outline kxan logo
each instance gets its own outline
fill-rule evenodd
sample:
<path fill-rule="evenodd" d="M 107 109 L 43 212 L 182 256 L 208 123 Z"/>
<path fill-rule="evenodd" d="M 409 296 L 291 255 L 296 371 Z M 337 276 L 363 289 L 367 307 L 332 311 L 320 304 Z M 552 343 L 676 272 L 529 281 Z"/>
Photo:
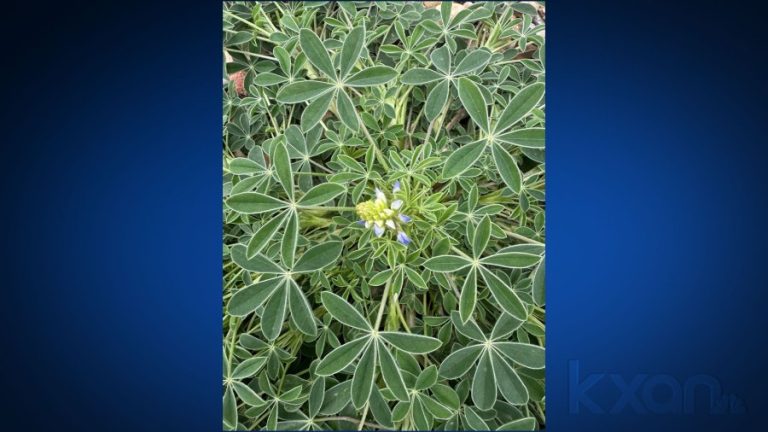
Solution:
<path fill-rule="evenodd" d="M 743 414 L 746 410 L 740 398 L 732 394 L 724 394 L 719 381 L 710 375 L 695 375 L 681 381 L 673 376 L 665 374 L 640 374 L 628 377 L 618 374 L 594 373 L 580 376 L 580 362 L 572 359 L 569 363 L 569 414 L 578 414 L 585 413 L 614 415 L 623 413 L 688 415 L 699 414 L 721 415 L 730 414 Z"/>

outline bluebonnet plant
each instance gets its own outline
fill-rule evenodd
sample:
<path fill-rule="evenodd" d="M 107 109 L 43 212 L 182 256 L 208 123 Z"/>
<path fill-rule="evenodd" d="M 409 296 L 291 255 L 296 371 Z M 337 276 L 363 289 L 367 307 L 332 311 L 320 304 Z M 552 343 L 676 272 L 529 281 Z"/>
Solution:
<path fill-rule="evenodd" d="M 397 232 L 396 238 L 402 244 L 407 245 L 412 241 L 404 231 L 402 225 L 411 221 L 411 217 L 399 212 L 404 203 L 401 199 L 395 199 L 390 203 L 387 198 L 386 194 L 377 187 L 375 190 L 375 199 L 359 203 L 356 207 L 357 214 L 362 219 L 357 222 L 369 229 L 372 228 L 376 237 L 381 237 L 387 229 Z M 401 190 L 400 182 L 396 181 L 392 190 L 393 195 L 398 194 Z"/>

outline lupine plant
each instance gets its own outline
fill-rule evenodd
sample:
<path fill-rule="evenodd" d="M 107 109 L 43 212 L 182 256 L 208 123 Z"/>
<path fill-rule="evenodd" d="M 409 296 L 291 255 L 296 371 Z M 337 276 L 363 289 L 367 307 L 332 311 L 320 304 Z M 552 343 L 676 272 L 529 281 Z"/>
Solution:
<path fill-rule="evenodd" d="M 544 8 L 540 2 L 476 2 L 470 5 L 444 2 L 225 2 L 223 6 L 223 220 L 223 425 L 225 430 L 531 430 L 545 427 L 544 366 L 545 319 Z"/>

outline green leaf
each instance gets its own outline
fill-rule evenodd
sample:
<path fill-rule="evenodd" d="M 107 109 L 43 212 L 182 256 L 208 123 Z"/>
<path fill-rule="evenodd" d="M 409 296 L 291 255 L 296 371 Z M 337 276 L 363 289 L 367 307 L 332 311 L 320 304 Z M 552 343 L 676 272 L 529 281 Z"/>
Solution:
<path fill-rule="evenodd" d="M 372 344 L 368 344 L 367 348 L 363 353 L 353 375 L 351 391 L 351 396 L 353 404 L 356 409 L 362 409 L 368 400 L 373 386 L 376 363 L 376 345 Z"/>
<path fill-rule="evenodd" d="M 533 276 L 532 285 L 532 295 L 534 300 L 537 305 L 541 306 L 545 305 L 545 260 L 543 256 L 540 263 L 534 272 Z"/>
<path fill-rule="evenodd" d="M 382 376 L 387 386 L 398 400 L 405 401 L 409 401 L 409 395 L 400 372 L 400 368 L 396 363 L 394 358 L 385 345 L 379 340 L 378 353 L 380 367 Z"/>
<path fill-rule="evenodd" d="M 523 320 L 527 320 L 527 309 L 515 292 L 504 282 L 497 276 L 483 267 L 481 267 L 481 273 L 493 297 L 496 301 L 497 306 L 514 317 Z"/>
<path fill-rule="evenodd" d="M 327 203 L 342 194 L 346 192 L 346 187 L 340 184 L 334 183 L 323 183 L 312 188 L 303 196 L 299 199 L 298 204 L 300 206 L 315 206 Z"/>
<path fill-rule="evenodd" d="M 246 192 L 232 195 L 226 201 L 226 205 L 233 210 L 240 213 L 249 214 L 259 214 L 287 207 L 288 203 L 257 192 Z"/>
<path fill-rule="evenodd" d="M 439 372 L 440 376 L 447 379 L 456 379 L 461 377 L 466 374 L 475 363 L 480 355 L 483 351 L 482 345 L 470 345 L 453 352 L 440 363 Z"/>
<path fill-rule="evenodd" d="M 387 402 L 383 397 L 378 387 L 374 383 L 369 399 L 369 404 L 370 410 L 373 415 L 375 420 L 380 424 L 390 430 L 394 429 L 394 425 L 392 421 L 392 413 Z"/>
<path fill-rule="evenodd" d="M 406 71 L 400 78 L 401 83 L 408 85 L 420 85 L 430 83 L 445 78 L 443 75 L 430 69 L 422 68 L 416 68 Z"/>
<path fill-rule="evenodd" d="M 544 83 L 534 83 L 522 89 L 513 97 L 499 117 L 495 127 L 495 133 L 501 133 L 513 126 L 518 121 L 522 119 L 536 107 L 543 97 L 545 88 Z"/>
<path fill-rule="evenodd" d="M 306 298 L 300 288 L 295 281 L 290 280 L 288 289 L 290 290 L 289 297 L 289 306 L 291 315 L 291 319 L 294 324 L 300 331 L 306 335 L 313 337 L 317 335 L 317 329 L 313 312 Z"/>
<path fill-rule="evenodd" d="M 426 410 L 432 414 L 435 418 L 442 419 L 448 419 L 452 417 L 454 413 L 451 409 L 432 398 L 424 394 L 420 394 L 419 397 Z"/>
<path fill-rule="evenodd" d="M 283 265 L 287 268 L 291 268 L 293 266 L 296 248 L 298 240 L 298 235 L 299 225 L 298 216 L 295 211 L 290 211 L 287 217 L 287 221 L 285 230 L 281 244 L 281 257 Z"/>
<path fill-rule="evenodd" d="M 437 382 L 438 372 L 437 366 L 431 365 L 424 369 L 419 375 L 414 386 L 414 389 L 419 390 L 425 390 L 430 388 Z"/>
<path fill-rule="evenodd" d="M 275 340 L 279 336 L 285 317 L 287 301 L 287 289 L 284 283 L 283 286 L 277 288 L 265 305 L 261 320 L 262 332 L 267 339 L 271 341 Z"/>
<path fill-rule="evenodd" d="M 293 177 L 291 163 L 286 146 L 281 139 L 276 145 L 274 150 L 273 161 L 277 175 L 284 189 L 291 200 L 293 199 Z"/>
<path fill-rule="evenodd" d="M 233 173 L 238 175 L 259 173 L 264 171 L 264 167 L 252 160 L 247 158 L 235 158 L 229 162 L 229 171 Z"/>
<path fill-rule="evenodd" d="M 451 321 L 458 332 L 466 337 L 479 342 L 484 342 L 486 339 L 485 335 L 474 320 L 470 319 L 465 322 L 461 318 L 460 313 L 456 311 L 452 311 L 450 317 Z"/>
<path fill-rule="evenodd" d="M 447 103 L 450 89 L 450 82 L 446 80 L 439 83 L 429 93 L 425 102 L 424 113 L 426 117 L 430 122 L 436 119 Z"/>
<path fill-rule="evenodd" d="M 237 402 L 233 390 L 231 386 L 227 386 L 223 398 L 223 422 L 228 426 L 233 429 L 237 428 L 237 421 L 238 417 L 237 408 Z"/>
<path fill-rule="evenodd" d="M 252 357 L 243 361 L 236 366 L 232 373 L 230 378 L 239 380 L 240 379 L 248 378 L 256 374 L 266 363 L 268 357 L 262 356 L 258 356 L 256 357 Z"/>
<path fill-rule="evenodd" d="M 426 412 L 420 398 L 414 398 L 412 405 L 412 416 L 414 425 L 416 426 L 415 429 L 421 431 L 427 431 L 432 429 L 432 419 L 430 414 Z"/>
<path fill-rule="evenodd" d="M 351 130 L 356 132 L 359 128 L 359 124 L 356 110 L 352 101 L 345 91 L 339 91 L 337 99 L 337 108 L 339 117 L 345 125 Z"/>
<path fill-rule="evenodd" d="M 343 247 L 343 243 L 339 241 L 329 241 L 312 247 L 305 252 L 294 266 L 293 272 L 298 273 L 305 273 L 319 270 L 335 262 L 340 255 Z"/>
<path fill-rule="evenodd" d="M 522 405 L 528 402 L 529 397 L 527 389 L 514 369 L 501 357 L 495 354 L 488 354 L 492 359 L 493 374 L 496 379 L 496 384 L 503 397 L 510 403 L 514 405 Z"/>
<path fill-rule="evenodd" d="M 449 179 L 458 176 L 473 166 L 475 162 L 479 159 L 486 147 L 486 140 L 481 140 L 472 143 L 463 145 L 453 152 L 450 155 L 446 160 L 442 172 L 442 178 Z"/>
<path fill-rule="evenodd" d="M 486 350 L 482 355 L 477 366 L 472 383 L 472 399 L 476 407 L 482 410 L 488 410 L 492 408 L 496 401 L 496 384 L 491 361 L 491 354 Z"/>
<path fill-rule="evenodd" d="M 516 162 L 506 150 L 495 142 L 492 146 L 492 154 L 494 162 L 503 181 L 511 190 L 517 194 L 520 194 L 522 186 L 522 175 Z"/>
<path fill-rule="evenodd" d="M 284 76 L 275 74 L 270 72 L 266 72 L 260 74 L 253 79 L 253 84 L 259 86 L 269 86 L 282 83 L 288 80 L 288 78 Z"/>
<path fill-rule="evenodd" d="M 522 252 L 503 252 L 501 253 L 497 253 L 482 259 L 481 262 L 483 264 L 508 268 L 527 268 L 536 265 L 542 258 L 538 255 Z"/>
<path fill-rule="evenodd" d="M 449 48 L 447 45 L 445 45 L 433 51 L 430 56 L 432 62 L 436 68 L 444 74 L 448 74 L 450 71 L 451 60 L 451 56 Z"/>
<path fill-rule="evenodd" d="M 491 223 L 490 218 L 487 214 L 481 220 L 475 230 L 472 246 L 473 253 L 475 257 L 480 257 L 484 251 L 487 245 L 490 238 L 491 228 Z"/>
<path fill-rule="evenodd" d="M 452 410 L 458 411 L 460 406 L 460 401 L 459 397 L 457 393 L 454 389 L 447 385 L 443 384 L 435 384 L 431 389 L 433 394 L 439 402 L 447 407 Z"/>
<path fill-rule="evenodd" d="M 386 270 L 379 272 L 369 279 L 368 283 L 372 286 L 379 286 L 385 284 L 389 279 L 392 276 L 393 272 L 391 269 L 386 269 Z"/>
<path fill-rule="evenodd" d="M 252 40 L 254 35 L 252 31 L 240 31 L 230 36 L 227 42 L 226 46 L 240 45 L 248 42 Z"/>
<path fill-rule="evenodd" d="M 456 76 L 463 75 L 484 68 L 487 64 L 491 57 L 491 53 L 485 50 L 477 49 L 466 55 L 454 70 L 453 75 Z"/>
<path fill-rule="evenodd" d="M 530 369 L 543 369 L 545 366 L 545 349 L 539 346 L 530 344 L 514 342 L 501 342 L 493 344 L 498 350 L 500 352 L 514 362 Z"/>
<path fill-rule="evenodd" d="M 284 270 L 265 256 L 260 254 L 257 254 L 251 258 L 246 258 L 246 250 L 245 246 L 238 244 L 231 248 L 230 252 L 232 260 L 239 266 L 244 269 L 250 271 L 269 274 L 279 274 L 284 273 Z"/>
<path fill-rule="evenodd" d="M 367 347 L 370 339 L 367 335 L 359 338 L 338 347 L 332 351 L 321 360 L 317 366 L 315 373 L 320 376 L 330 376 L 344 369 L 355 360 L 362 350 Z"/>
<path fill-rule="evenodd" d="M 246 316 L 255 310 L 264 303 L 269 296 L 273 293 L 283 279 L 279 277 L 262 281 L 239 290 L 231 298 L 228 304 L 227 310 L 230 315 L 235 316 Z"/>
<path fill-rule="evenodd" d="M 519 147 L 534 149 L 545 149 L 545 128 L 529 128 L 527 129 L 520 129 L 496 136 L 496 140 L 509 144 L 515 145 Z"/>
<path fill-rule="evenodd" d="M 320 413 L 326 415 L 335 415 L 350 403 L 350 394 L 351 380 L 347 380 L 334 386 L 326 392 L 323 405 L 321 408 Z"/>
<path fill-rule="evenodd" d="M 531 431 L 536 430 L 536 421 L 534 417 L 527 417 L 511 421 L 502 425 L 495 430 L 500 431 L 509 431 L 516 430 Z"/>
<path fill-rule="evenodd" d="M 309 397 L 308 402 L 308 414 L 310 418 L 315 418 L 319 412 L 324 400 L 325 394 L 325 378 L 321 377 L 315 378 L 315 380 L 310 389 Z"/>
<path fill-rule="evenodd" d="M 409 267 L 404 267 L 405 274 L 410 282 L 414 284 L 418 288 L 423 290 L 427 290 L 428 288 L 426 283 L 419 273 Z"/>
<path fill-rule="evenodd" d="M 473 430 L 480 431 L 486 431 L 490 430 L 490 429 L 486 422 L 478 415 L 473 408 L 468 406 L 464 408 L 465 418 L 468 427 Z"/>
<path fill-rule="evenodd" d="M 359 58 L 362 52 L 366 39 L 364 26 L 360 26 L 351 30 L 348 35 L 347 35 L 342 47 L 340 57 L 340 76 L 345 79 Z"/>
<path fill-rule="evenodd" d="M 319 123 L 328 111 L 333 98 L 336 93 L 332 91 L 325 94 L 312 101 L 303 111 L 300 119 L 301 129 L 305 132 L 310 130 Z"/>
<path fill-rule="evenodd" d="M 423 264 L 424 267 L 432 271 L 441 273 L 458 271 L 472 264 L 472 262 L 462 257 L 454 255 L 440 255 L 426 260 Z"/>
<path fill-rule="evenodd" d="M 334 85 L 320 81 L 306 80 L 304 81 L 298 81 L 282 87 L 280 89 L 276 95 L 276 100 L 281 103 L 290 103 L 288 104 L 298 103 L 314 99 L 328 92 L 335 87 Z"/>
<path fill-rule="evenodd" d="M 286 214 L 282 214 L 273 218 L 263 225 L 256 231 L 247 244 L 246 257 L 250 259 L 263 250 L 263 249 L 275 235 L 285 219 Z"/>
<path fill-rule="evenodd" d="M 432 337 L 409 333 L 391 332 L 379 332 L 378 334 L 385 340 L 400 350 L 413 354 L 425 354 L 436 350 L 443 344 L 440 340 Z"/>
<path fill-rule="evenodd" d="M 326 76 L 335 80 L 337 76 L 330 57 L 325 47 L 320 39 L 315 33 L 308 29 L 302 28 L 299 34 L 299 42 L 302 50 L 305 54 L 310 63 L 323 72 Z"/>
<path fill-rule="evenodd" d="M 251 406 L 262 406 L 267 403 L 252 389 L 248 386 L 239 381 L 233 381 L 232 385 L 237 395 L 242 401 Z"/>
<path fill-rule="evenodd" d="M 364 87 L 384 84 L 394 79 L 397 75 L 397 71 L 391 67 L 385 66 L 372 66 L 374 67 L 369 67 L 349 77 L 345 82 L 346 86 L 357 87 Z"/>
<path fill-rule="evenodd" d="M 475 308 L 477 299 L 477 274 L 475 269 L 473 267 L 468 274 L 462 287 L 459 305 L 459 310 L 462 323 L 466 323 L 471 318 Z"/>
<path fill-rule="evenodd" d="M 477 85 L 466 77 L 462 77 L 458 79 L 458 92 L 459 98 L 467 112 L 473 120 L 481 129 L 487 133 L 489 132 L 489 121 L 486 103 Z"/>
<path fill-rule="evenodd" d="M 331 316 L 343 324 L 355 328 L 365 331 L 371 331 L 372 327 L 366 318 L 345 300 L 341 297 L 331 292 L 326 291 L 321 293 L 321 300 L 325 308 Z"/>

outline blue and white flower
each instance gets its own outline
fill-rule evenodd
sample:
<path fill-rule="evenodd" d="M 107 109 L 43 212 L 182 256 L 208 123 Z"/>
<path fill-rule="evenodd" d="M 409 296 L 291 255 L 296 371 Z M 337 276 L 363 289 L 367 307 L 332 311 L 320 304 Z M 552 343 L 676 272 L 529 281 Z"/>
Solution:
<path fill-rule="evenodd" d="M 363 224 L 366 228 L 373 228 L 375 236 L 380 237 L 385 233 L 387 229 L 397 233 L 396 237 L 399 242 L 405 245 L 409 244 L 411 240 L 403 230 L 402 225 L 411 221 L 410 217 L 399 212 L 404 203 L 401 199 L 395 199 L 390 203 L 387 198 L 386 194 L 376 187 L 375 192 L 375 199 L 361 203 L 356 206 L 356 210 L 361 219 L 359 223 Z M 396 181 L 392 190 L 393 194 L 400 192 L 401 188 L 400 182 Z"/>

